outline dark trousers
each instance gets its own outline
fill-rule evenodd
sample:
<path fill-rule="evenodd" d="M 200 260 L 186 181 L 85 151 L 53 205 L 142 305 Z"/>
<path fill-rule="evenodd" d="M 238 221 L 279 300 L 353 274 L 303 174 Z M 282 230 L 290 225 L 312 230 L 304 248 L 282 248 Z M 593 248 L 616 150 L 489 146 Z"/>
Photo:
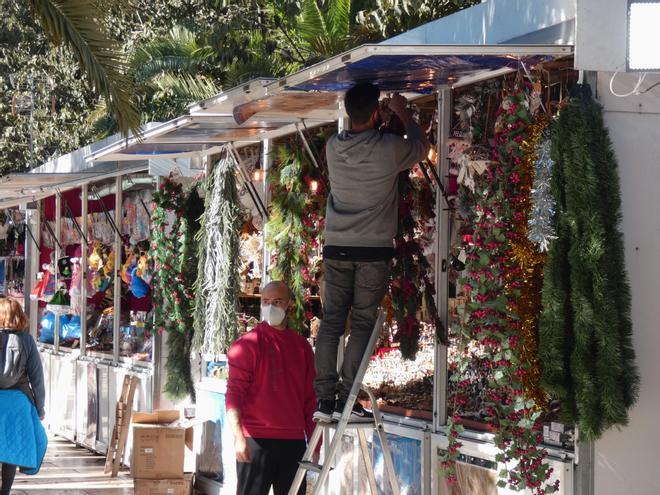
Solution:
<path fill-rule="evenodd" d="M 10 495 L 11 488 L 13 484 L 17 469 L 16 465 L 2 463 L 2 483 L 0 491 L 0 495 Z"/>
<path fill-rule="evenodd" d="M 237 495 L 268 495 L 271 485 L 275 495 L 287 495 L 295 476 L 298 467 L 298 463 L 302 458 L 306 449 L 306 444 L 304 440 L 258 439 L 247 437 L 247 442 L 251 457 L 251 463 L 237 462 Z M 304 495 L 305 491 L 304 481 L 298 495 Z"/>
<path fill-rule="evenodd" d="M 322 320 L 316 343 L 315 358 L 316 376 L 314 387 L 318 399 L 333 400 L 337 394 L 340 401 L 345 401 L 349 394 L 376 320 L 377 310 L 386 292 L 391 268 L 390 261 L 359 262 L 325 259 L 324 264 L 325 294 Z M 344 332 L 350 310 L 350 335 L 346 349 L 340 377 L 337 372 L 337 355 L 340 338 Z"/>

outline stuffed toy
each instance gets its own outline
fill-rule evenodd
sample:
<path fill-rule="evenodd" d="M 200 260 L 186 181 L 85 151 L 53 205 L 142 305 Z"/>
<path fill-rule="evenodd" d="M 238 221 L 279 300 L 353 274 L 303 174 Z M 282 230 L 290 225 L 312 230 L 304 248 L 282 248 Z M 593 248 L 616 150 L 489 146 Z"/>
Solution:
<path fill-rule="evenodd" d="M 130 289 L 133 294 L 136 298 L 141 298 L 145 297 L 149 294 L 150 290 L 149 286 L 138 274 L 139 266 L 135 266 L 131 271 L 131 284 Z"/>

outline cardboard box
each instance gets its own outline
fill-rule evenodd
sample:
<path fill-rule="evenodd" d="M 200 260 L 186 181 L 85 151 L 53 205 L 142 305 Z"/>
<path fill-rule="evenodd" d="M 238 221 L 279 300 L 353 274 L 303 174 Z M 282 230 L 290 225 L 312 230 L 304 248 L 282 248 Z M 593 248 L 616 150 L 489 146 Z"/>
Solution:
<path fill-rule="evenodd" d="M 187 435 L 192 442 L 192 428 L 181 425 L 176 422 L 179 416 L 177 411 L 157 411 L 153 413 L 134 413 L 133 418 L 133 445 L 131 467 L 132 478 L 139 479 L 163 480 L 184 479 L 184 455 Z"/>
<path fill-rule="evenodd" d="M 134 495 L 192 495 L 193 478 L 192 474 L 186 474 L 183 479 L 166 479 L 162 480 L 140 479 L 134 479 Z"/>

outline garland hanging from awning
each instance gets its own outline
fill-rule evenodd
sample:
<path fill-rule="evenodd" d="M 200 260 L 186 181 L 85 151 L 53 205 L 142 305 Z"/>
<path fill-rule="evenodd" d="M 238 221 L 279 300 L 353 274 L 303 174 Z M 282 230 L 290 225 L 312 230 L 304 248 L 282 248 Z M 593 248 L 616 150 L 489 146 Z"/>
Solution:
<path fill-rule="evenodd" d="M 315 277 L 313 260 L 318 253 L 324 226 L 325 210 L 325 201 L 327 194 L 326 181 L 319 170 L 315 168 L 304 148 L 295 139 L 281 145 L 274 151 L 275 165 L 271 170 L 268 178 L 271 191 L 270 217 L 266 228 L 267 234 L 267 245 L 272 254 L 270 270 L 271 279 L 284 281 L 291 288 L 294 304 L 293 309 L 289 316 L 289 326 L 296 331 L 306 335 L 309 330 L 309 322 L 313 316 L 310 304 L 310 296 Z M 322 135 L 315 135 L 316 148 L 321 147 L 325 139 Z"/>
<path fill-rule="evenodd" d="M 479 179 L 474 194 L 464 191 L 468 204 L 468 219 L 471 233 L 465 236 L 466 276 L 461 280 L 468 298 L 464 335 L 479 346 L 489 366 L 484 412 L 495 433 L 495 442 L 500 451 L 495 458 L 507 467 L 500 474 L 499 486 L 520 490 L 529 489 L 536 494 L 554 493 L 558 486 L 547 482 L 552 471 L 544 460 L 546 453 L 541 447 L 540 414 L 537 389 L 538 373 L 534 374 L 534 354 L 541 260 L 537 258 L 537 252 L 526 236 L 527 218 L 534 159 L 533 150 L 543 126 L 533 123 L 527 92 L 515 89 L 503 99 L 496 124 L 492 163 L 483 179 Z M 445 476 L 455 482 L 455 464 L 461 444 L 458 438 L 461 428 L 458 424 L 461 418 L 457 416 L 448 421 L 449 447 L 442 465 Z M 459 365 L 461 370 L 469 370 L 469 363 Z M 452 379 L 461 382 L 463 377 L 458 373 Z"/>
<path fill-rule="evenodd" d="M 238 308 L 240 292 L 240 278 L 239 274 L 240 258 L 240 245 L 239 232 L 242 225 L 236 179 L 236 163 L 230 153 L 225 153 L 207 179 L 206 187 L 205 210 L 197 238 L 199 259 L 194 314 L 194 332 L 193 349 L 214 356 L 226 353 L 229 347 L 239 336 Z"/>
<path fill-rule="evenodd" d="M 543 367 L 543 386 L 560 402 L 563 421 L 577 424 L 583 438 L 593 440 L 599 438 L 604 431 L 614 425 L 625 425 L 628 420 L 628 411 L 638 397 L 639 379 L 632 342 L 632 335 L 630 291 L 625 270 L 623 239 L 620 231 L 621 211 L 617 163 L 599 105 L 593 99 L 588 86 L 578 88 L 567 106 L 561 111 L 553 138 L 552 158 L 556 161 L 552 175 L 552 187 L 557 203 L 556 225 L 557 237 L 550 245 L 543 289 L 543 312 L 540 323 L 540 356 Z"/>
<path fill-rule="evenodd" d="M 193 239 L 199 227 L 197 219 L 201 213 L 200 206 L 201 202 L 195 188 L 187 195 L 183 190 L 182 185 L 169 178 L 165 178 L 154 196 L 155 208 L 152 219 L 152 255 L 156 277 L 153 286 L 153 305 L 155 328 L 160 332 L 167 331 L 168 358 L 166 365 L 166 375 L 165 391 L 172 399 L 179 399 L 189 395 L 194 401 L 195 391 L 191 371 L 190 360 L 193 325 L 192 314 L 194 298 L 193 293 L 193 286 L 196 276 L 196 264 Z"/>

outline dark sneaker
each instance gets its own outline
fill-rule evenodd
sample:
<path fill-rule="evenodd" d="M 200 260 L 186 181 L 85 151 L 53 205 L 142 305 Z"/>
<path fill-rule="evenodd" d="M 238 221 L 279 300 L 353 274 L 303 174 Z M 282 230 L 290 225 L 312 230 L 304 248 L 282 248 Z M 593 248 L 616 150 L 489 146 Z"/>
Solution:
<path fill-rule="evenodd" d="M 365 409 L 357 400 L 353 407 L 351 414 L 349 418 L 349 422 L 369 422 L 373 421 L 373 415 L 371 411 Z M 332 415 L 332 419 L 336 421 L 340 421 L 345 406 L 344 402 L 338 400 L 334 408 L 334 411 Z"/>
<path fill-rule="evenodd" d="M 326 400 L 320 399 L 317 404 L 317 409 L 313 415 L 313 420 L 316 422 L 331 422 L 333 417 L 333 413 L 335 409 L 335 400 Z"/>

